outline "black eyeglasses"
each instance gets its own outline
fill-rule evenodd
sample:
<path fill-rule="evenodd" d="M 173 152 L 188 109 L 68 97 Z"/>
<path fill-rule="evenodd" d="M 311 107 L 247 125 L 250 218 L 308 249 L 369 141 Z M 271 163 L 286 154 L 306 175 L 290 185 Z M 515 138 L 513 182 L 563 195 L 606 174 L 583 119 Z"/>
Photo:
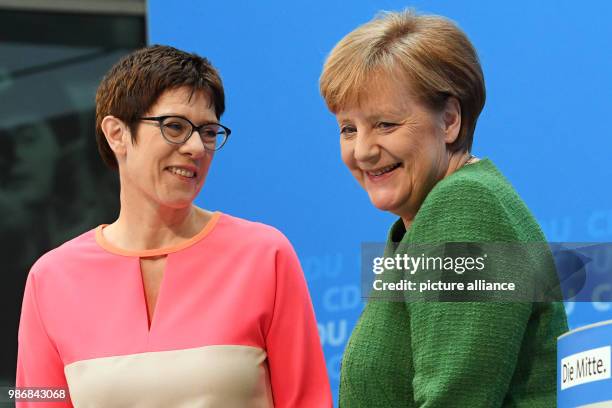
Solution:
<path fill-rule="evenodd" d="M 207 123 L 200 126 L 195 126 L 192 122 L 185 118 L 180 116 L 159 116 L 155 117 L 141 117 L 140 120 L 149 120 L 158 122 L 162 136 L 169 143 L 179 145 L 185 144 L 195 130 L 200 136 L 206 150 L 213 151 L 219 150 L 226 142 L 231 133 L 230 129 L 218 123 Z"/>

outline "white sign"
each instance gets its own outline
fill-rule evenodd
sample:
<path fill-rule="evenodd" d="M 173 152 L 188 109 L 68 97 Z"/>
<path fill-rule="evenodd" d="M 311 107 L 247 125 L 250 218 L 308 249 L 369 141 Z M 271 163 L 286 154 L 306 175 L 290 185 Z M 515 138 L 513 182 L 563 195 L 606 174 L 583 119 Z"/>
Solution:
<path fill-rule="evenodd" d="M 585 351 L 571 355 L 562 359 L 560 368 L 561 380 L 561 390 L 582 384 L 611 378 L 611 346 L 607 346 Z"/>

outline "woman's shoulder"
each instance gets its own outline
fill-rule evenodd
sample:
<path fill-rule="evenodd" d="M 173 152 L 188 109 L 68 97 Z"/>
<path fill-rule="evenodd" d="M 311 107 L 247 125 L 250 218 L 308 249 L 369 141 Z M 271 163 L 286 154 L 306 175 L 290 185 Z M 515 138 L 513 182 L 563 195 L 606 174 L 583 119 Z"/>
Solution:
<path fill-rule="evenodd" d="M 280 269 L 291 274 L 299 269 L 294 267 L 298 264 L 296 252 L 288 238 L 278 229 L 265 223 L 253 221 L 226 214 L 222 214 L 215 229 L 215 241 L 224 248 L 226 256 L 233 256 L 250 262 L 254 259 L 257 259 L 262 270 L 266 269 L 263 265 L 279 265 L 287 263 L 293 267 Z M 267 270 L 277 272 L 277 267 L 272 267 Z"/>
<path fill-rule="evenodd" d="M 459 170 L 438 182 L 431 191 L 422 206 L 426 210 L 430 207 L 441 207 L 450 213 L 458 212 L 462 215 L 467 209 L 477 212 L 481 212 L 490 210 L 499 211 L 512 215 L 516 213 L 522 216 L 529 212 L 525 204 L 511 184 L 490 160 L 484 159 L 476 163 L 465 166 Z"/>
<path fill-rule="evenodd" d="M 62 270 L 62 265 L 71 264 L 73 260 L 85 257 L 94 250 L 98 248 L 95 241 L 95 229 L 91 229 L 75 237 L 48 251 L 38 258 L 31 268 L 31 273 L 39 273 L 43 270 Z"/>
<path fill-rule="evenodd" d="M 535 219 L 526 205 L 512 186 L 490 160 L 485 159 L 476 163 L 468 165 L 438 182 L 428 195 L 415 218 L 413 225 L 420 231 L 425 230 L 421 226 L 435 230 L 438 235 L 442 232 L 450 239 L 462 237 L 469 242 L 473 239 L 507 241 L 543 241 L 544 237 Z"/>
<path fill-rule="evenodd" d="M 232 215 L 226 213 L 222 213 L 218 221 L 218 232 L 239 241 L 250 245 L 267 246 L 271 245 L 284 247 L 291 245 L 286 236 L 277 228 L 267 224 L 258 221 L 254 221 Z"/>
<path fill-rule="evenodd" d="M 447 201 L 468 200 L 480 200 L 490 204 L 499 204 L 502 199 L 507 195 L 517 194 L 509 182 L 489 159 L 484 159 L 475 163 L 467 165 L 445 178 L 439 181 L 434 187 L 427 198 L 431 200 L 441 201 L 443 203 Z"/>

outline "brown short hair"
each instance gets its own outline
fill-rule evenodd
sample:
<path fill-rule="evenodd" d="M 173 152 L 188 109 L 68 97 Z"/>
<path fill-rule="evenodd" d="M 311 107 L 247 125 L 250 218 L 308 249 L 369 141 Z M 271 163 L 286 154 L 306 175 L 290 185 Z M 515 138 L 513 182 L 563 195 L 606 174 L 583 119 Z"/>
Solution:
<path fill-rule="evenodd" d="M 330 111 L 335 113 L 349 104 L 357 102 L 362 98 L 369 82 L 379 75 L 394 77 L 399 73 L 410 85 L 409 90 L 430 109 L 441 110 L 450 96 L 457 98 L 461 106 L 461 127 L 457 140 L 451 145 L 451 150 L 470 150 L 477 119 L 484 106 L 485 100 L 484 77 L 476 51 L 465 34 L 451 21 L 443 17 L 431 15 L 417 15 L 412 9 L 399 12 L 385 12 L 345 36 L 333 49 L 326 60 L 320 80 L 320 91 Z"/>
<path fill-rule="evenodd" d="M 124 57 L 111 68 L 99 85 L 96 96 L 96 139 L 100 155 L 106 164 L 113 169 L 118 169 L 117 160 L 106 139 L 101 128 L 101 123 L 105 116 L 112 115 L 120 119 L 129 126 L 133 142 L 135 142 L 137 124 L 139 120 L 155 103 L 163 92 L 185 86 L 191 87 L 192 92 L 203 91 L 208 94 L 218 120 L 225 111 L 224 91 L 221 79 L 217 71 L 208 60 L 194 53 L 188 53 L 169 46 L 154 45 L 137 50 Z"/>

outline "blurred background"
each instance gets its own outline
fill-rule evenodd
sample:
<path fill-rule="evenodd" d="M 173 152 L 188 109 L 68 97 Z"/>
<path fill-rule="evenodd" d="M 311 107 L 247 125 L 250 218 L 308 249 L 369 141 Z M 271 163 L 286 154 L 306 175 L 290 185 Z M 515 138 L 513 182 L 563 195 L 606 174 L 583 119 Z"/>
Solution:
<path fill-rule="evenodd" d="M 0 351 L 0 385 L 14 385 L 15 378 L 18 323 L 25 280 L 30 267 L 40 255 L 73 237 L 102 223 L 112 221 L 118 213 L 118 180 L 116 174 L 107 170 L 99 158 L 95 142 L 95 91 L 104 74 L 121 56 L 146 44 L 145 1 L 112 1 L 104 0 L 54 1 L 0 0 L 0 215 L 0 257 L 3 261 L 3 281 L 0 287 L 0 325 L 2 332 Z"/>
<path fill-rule="evenodd" d="M 595 1 L 507 2 L 420 0 L 409 1 L 326 1 L 289 3 L 284 1 L 242 2 L 105 0 L 0 0 L 0 170 L 0 250 L 7 262 L 0 297 L 4 312 L 0 379 L 6 384 L 14 384 L 17 330 L 23 287 L 29 267 L 42 253 L 99 224 L 114 221 L 118 205 L 116 175 L 104 168 L 95 148 L 94 92 L 103 74 L 122 55 L 147 43 L 169 44 L 208 57 L 220 71 L 227 91 L 227 112 L 222 119 L 233 131 L 230 141 L 216 157 L 197 205 L 273 225 L 288 235 L 298 252 L 312 295 L 333 390 L 337 397 L 341 353 L 363 306 L 359 284 L 360 243 L 384 241 L 393 216 L 377 211 L 340 161 L 337 125 L 318 94 L 318 79 L 324 59 L 336 42 L 380 11 L 414 7 L 418 12 L 445 15 L 458 23 L 477 48 L 485 75 L 488 100 L 475 132 L 474 155 L 491 158 L 511 182 L 537 218 L 550 242 L 612 242 L 611 129 L 607 122 L 612 94 L 612 2 Z M 612 318 L 612 304 L 594 302 L 565 304 L 571 328 Z M 612 291 L 612 279 L 608 278 L 603 291 Z"/>

